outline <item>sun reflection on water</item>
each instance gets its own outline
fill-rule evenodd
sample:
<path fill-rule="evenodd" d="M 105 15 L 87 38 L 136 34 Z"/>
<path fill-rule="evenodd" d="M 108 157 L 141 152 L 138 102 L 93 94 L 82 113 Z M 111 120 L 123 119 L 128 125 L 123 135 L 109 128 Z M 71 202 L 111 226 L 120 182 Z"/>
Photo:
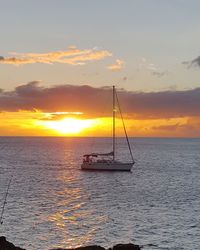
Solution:
<path fill-rule="evenodd" d="M 48 221 L 54 224 L 54 228 L 58 230 L 60 235 L 62 235 L 62 239 L 59 247 L 65 246 L 69 248 L 77 247 L 89 243 L 94 237 L 97 232 L 97 230 L 101 227 L 102 223 L 106 222 L 107 217 L 103 215 L 97 215 L 95 209 L 90 206 L 88 206 L 88 202 L 90 199 L 89 195 L 84 187 L 79 185 L 79 180 L 78 173 L 75 175 L 70 174 L 70 171 L 63 172 L 58 175 L 57 178 L 63 188 L 62 190 L 57 190 L 55 195 L 58 197 L 56 208 L 52 214 L 48 216 Z"/>

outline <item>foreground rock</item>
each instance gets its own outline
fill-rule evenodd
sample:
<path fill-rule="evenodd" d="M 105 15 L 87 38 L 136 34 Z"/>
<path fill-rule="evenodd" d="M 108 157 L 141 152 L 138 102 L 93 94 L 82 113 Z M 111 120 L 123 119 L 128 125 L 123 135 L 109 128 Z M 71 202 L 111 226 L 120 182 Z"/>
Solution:
<path fill-rule="evenodd" d="M 92 246 L 79 247 L 72 249 L 65 249 L 61 248 L 51 249 L 49 250 L 104 250 L 106 249 L 100 246 L 94 245 L 90 245 Z"/>
<path fill-rule="evenodd" d="M 128 244 L 119 244 L 114 246 L 113 249 L 114 250 L 140 250 L 141 249 L 139 245 L 135 245 L 130 243 Z"/>
<path fill-rule="evenodd" d="M 2 236 L 0 236 L 0 250 L 26 250 L 19 247 L 13 246 L 15 245 L 11 243 L 6 240 L 6 237 Z M 109 250 L 140 250 L 141 248 L 140 249 L 139 245 L 129 244 L 118 244 L 113 247 L 108 249 Z M 64 248 L 50 249 L 53 250 L 106 250 L 106 249 L 100 246 L 94 245 L 90 246 L 80 247 L 73 249 L 62 249 Z"/>
<path fill-rule="evenodd" d="M 26 250 L 19 247 L 16 247 L 15 245 L 11 243 L 6 240 L 6 237 L 2 236 L 0 236 L 0 250 Z"/>
<path fill-rule="evenodd" d="M 104 250 L 106 249 L 100 246 L 94 245 L 90 245 L 92 246 L 79 247 L 72 249 L 65 249 L 61 248 L 51 249 L 49 250 Z"/>
<path fill-rule="evenodd" d="M 130 244 L 118 244 L 113 247 L 112 247 L 107 250 L 141 250 L 140 246 L 138 245 L 133 244 L 129 243 Z M 52 250 L 106 250 L 106 249 L 100 246 L 94 245 L 91 246 L 79 247 L 78 248 L 70 249 L 59 248 L 55 249 L 49 249 Z"/>

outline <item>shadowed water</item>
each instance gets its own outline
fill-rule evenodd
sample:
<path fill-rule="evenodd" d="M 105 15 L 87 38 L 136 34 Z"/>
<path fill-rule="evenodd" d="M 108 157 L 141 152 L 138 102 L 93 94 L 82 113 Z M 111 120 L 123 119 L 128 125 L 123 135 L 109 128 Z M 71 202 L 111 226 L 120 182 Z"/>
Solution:
<path fill-rule="evenodd" d="M 91 244 L 100 244 L 106 247 L 114 244 L 131 242 L 144 245 L 144 249 L 188 249 L 200 250 L 200 139 L 130 139 L 136 161 L 132 173 L 122 172 L 88 172 L 80 171 L 81 157 L 84 153 L 111 151 L 111 141 L 107 138 L 32 138 L 0 137 L 0 201 L 2 206 L 4 197 L 9 180 L 13 176 L 4 215 L 4 223 L 0 227 L 0 235 L 4 235 L 12 242 L 22 247 L 32 250 L 47 249 L 55 247 L 72 247 Z M 129 159 L 128 151 L 124 139 L 118 139 L 117 155 L 123 160 Z"/>

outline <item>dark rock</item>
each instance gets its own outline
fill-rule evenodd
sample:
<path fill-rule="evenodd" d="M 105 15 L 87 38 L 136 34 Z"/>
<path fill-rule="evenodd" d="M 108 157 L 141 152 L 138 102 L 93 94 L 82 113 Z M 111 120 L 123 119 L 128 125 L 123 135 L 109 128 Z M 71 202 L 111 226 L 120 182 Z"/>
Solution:
<path fill-rule="evenodd" d="M 117 245 L 116 245 L 112 248 L 107 249 L 109 250 L 140 250 L 142 249 L 138 246 L 140 245 L 128 244 L 119 244 Z M 64 248 L 50 249 L 53 250 L 104 250 L 106 249 L 100 246 L 94 245 L 90 246 L 80 247 L 73 249 L 62 249 Z"/>
<path fill-rule="evenodd" d="M 113 247 L 113 250 L 140 250 L 141 249 L 139 245 L 135 245 L 130 243 L 128 244 L 118 244 Z"/>
<path fill-rule="evenodd" d="M 0 236 L 0 250 L 26 250 L 19 247 L 13 246 L 15 245 L 11 243 L 6 240 L 6 237 L 2 236 Z"/>
<path fill-rule="evenodd" d="M 62 249 L 64 248 L 50 249 L 53 250 L 104 250 L 106 249 L 102 247 L 97 245 L 92 245 L 90 246 L 85 246 L 72 249 Z"/>
<path fill-rule="evenodd" d="M 2 236 L 0 236 L 0 250 L 26 250 L 19 247 L 16 247 L 15 245 L 11 243 L 6 240 L 6 237 Z M 129 243 L 131 244 L 118 244 L 113 247 L 114 248 L 110 248 L 107 250 L 138 250 L 142 249 L 138 246 L 140 245 L 136 245 Z M 97 245 L 92 245 L 90 246 L 85 246 L 72 249 L 67 249 L 59 248 L 53 250 L 104 250 L 106 249 L 102 247 Z"/>
<path fill-rule="evenodd" d="M 85 246 L 81 247 L 75 248 L 75 250 L 104 250 L 106 249 L 102 247 L 97 245 L 90 245 L 92 246 L 87 246 L 83 247 Z"/>

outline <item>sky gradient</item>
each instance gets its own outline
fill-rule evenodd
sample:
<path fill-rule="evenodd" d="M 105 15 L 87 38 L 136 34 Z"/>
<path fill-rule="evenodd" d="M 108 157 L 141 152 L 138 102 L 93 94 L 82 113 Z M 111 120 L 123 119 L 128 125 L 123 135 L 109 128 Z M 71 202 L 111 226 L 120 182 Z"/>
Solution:
<path fill-rule="evenodd" d="M 109 86 L 116 85 L 126 121 L 130 136 L 200 137 L 200 45 L 200 17 L 199 13 L 200 2 L 196 0 L 108 0 L 45 0 L 41 1 L 37 0 L 0 0 L 0 25 L 1 35 L 0 58 L 0 120 L 0 135 L 63 135 L 96 136 L 109 136 L 111 132 L 106 132 L 106 128 L 111 124 L 110 116 L 112 112 L 109 108 L 111 103 Z M 74 122 L 68 118 L 78 120 L 80 131 L 63 130 L 63 126 L 67 127 L 67 123 Z M 123 134 L 119 123 L 119 135 Z"/>

